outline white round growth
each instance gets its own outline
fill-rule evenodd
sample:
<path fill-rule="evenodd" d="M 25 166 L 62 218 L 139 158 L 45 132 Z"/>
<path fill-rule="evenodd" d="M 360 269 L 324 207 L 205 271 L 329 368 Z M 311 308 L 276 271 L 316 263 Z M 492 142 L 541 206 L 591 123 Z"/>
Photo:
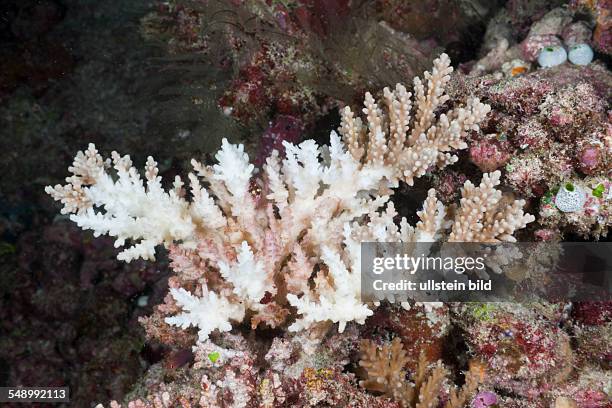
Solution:
<path fill-rule="evenodd" d="M 148 305 L 149 301 L 149 296 L 143 295 L 138 298 L 136 303 L 138 307 L 145 307 Z"/>
<path fill-rule="evenodd" d="M 578 186 L 574 185 L 570 183 L 566 183 L 565 185 L 560 188 L 555 198 L 555 204 L 558 209 L 563 212 L 576 212 L 582 210 L 586 200 L 586 195 L 585 191 Z"/>
<path fill-rule="evenodd" d="M 576 65 L 588 65 L 593 59 L 594 53 L 591 47 L 587 44 L 578 44 L 570 48 L 569 52 L 568 57 L 571 62 Z"/>
<path fill-rule="evenodd" d="M 565 49 L 561 46 L 547 46 L 542 49 L 538 57 L 538 62 L 541 67 L 547 68 L 556 66 L 564 63 L 567 59 L 567 53 Z"/>

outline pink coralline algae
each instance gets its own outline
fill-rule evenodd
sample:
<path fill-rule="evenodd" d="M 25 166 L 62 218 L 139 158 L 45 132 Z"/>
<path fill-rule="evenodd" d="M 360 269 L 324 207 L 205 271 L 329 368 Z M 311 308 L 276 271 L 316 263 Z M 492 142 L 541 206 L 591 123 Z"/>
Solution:
<path fill-rule="evenodd" d="M 483 138 L 479 141 L 472 144 L 469 151 L 471 161 L 478 166 L 479 169 L 484 172 L 490 172 L 500 168 L 507 163 L 511 156 L 510 143 L 505 140 L 501 140 L 495 135 L 489 135 L 485 138 Z"/>
<path fill-rule="evenodd" d="M 570 3 L 570 7 L 575 10 L 582 11 L 587 11 L 592 17 L 595 24 L 595 28 L 592 41 L 595 47 L 601 52 L 608 54 L 612 54 L 612 3 L 608 0 L 572 0 Z"/>
<path fill-rule="evenodd" d="M 578 168 L 581 173 L 588 175 L 596 174 L 597 173 L 604 169 L 605 164 L 604 157 L 606 156 L 601 146 L 594 144 L 590 144 L 580 148 L 577 155 L 578 163 Z"/>
<path fill-rule="evenodd" d="M 487 374 L 492 380 L 492 386 L 525 396 L 542 393 L 544 389 L 537 390 L 530 387 L 531 383 L 551 384 L 562 381 L 571 373 L 573 356 L 568 335 L 538 313 L 523 306 L 507 304 L 475 304 L 470 306 L 464 305 L 459 307 L 460 312 L 466 315 L 465 320 L 473 322 L 466 327 L 469 347 L 486 363 Z"/>
<path fill-rule="evenodd" d="M 497 395 L 495 393 L 488 391 L 484 391 L 477 394 L 472 402 L 472 408 L 486 408 L 497 403 L 498 401 Z"/>

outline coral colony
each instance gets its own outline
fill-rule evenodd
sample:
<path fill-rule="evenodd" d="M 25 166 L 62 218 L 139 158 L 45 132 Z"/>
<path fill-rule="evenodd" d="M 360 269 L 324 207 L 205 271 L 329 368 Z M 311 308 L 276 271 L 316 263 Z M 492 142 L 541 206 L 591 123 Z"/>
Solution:
<path fill-rule="evenodd" d="M 564 8 L 551 10 L 527 29 L 524 41 L 514 44 L 489 25 L 490 48 L 456 80 L 449 56 L 443 53 L 433 61 L 433 68 L 408 86 L 386 87 L 376 95 L 366 92 L 361 113 L 348 105 L 340 107 L 340 124 L 325 144 L 299 139 L 307 119 L 282 114 L 270 123 L 258 156 L 250 158 L 244 145 L 223 140 L 212 164 L 191 160 L 192 172 L 167 184 L 154 158 L 148 157 L 141 173 L 128 157 L 113 151 L 107 159 L 93 145 L 77 153 L 64 185 L 49 186 L 44 190 L 63 205 L 61 211 L 82 229 L 113 238 L 120 261 L 155 260 L 161 245 L 166 249 L 172 270 L 167 295 L 150 316 L 140 318 L 149 339 L 171 350 L 162 362 L 153 365 L 123 401 L 102 402 L 98 408 L 227 407 L 534 407 L 610 407 L 612 388 L 609 304 L 578 303 L 570 312 L 564 304 L 463 303 L 366 301 L 361 297 L 362 242 L 439 243 L 464 242 L 497 243 L 516 242 L 521 234 L 544 241 L 558 241 L 563 231 L 597 239 L 606 235 L 610 225 L 610 160 L 611 148 L 609 98 L 611 81 L 605 68 L 592 66 L 591 30 Z M 463 356 L 444 356 L 444 345 L 462 336 Z M 411 194 L 420 199 L 417 212 L 403 212 L 402 199 Z M 456 168 L 463 159 L 478 176 L 462 174 Z M 603 34 L 598 34 L 597 50 L 605 49 Z"/>
<path fill-rule="evenodd" d="M 310 332 L 313 343 L 324 336 L 334 322 L 341 334 L 350 322 L 364 324 L 376 305 L 360 303 L 360 241 L 430 242 L 441 239 L 444 234 L 449 241 L 514 241 L 513 232 L 523 228 L 535 218 L 523 212 L 524 201 L 502 202 L 502 193 L 495 189 L 500 179 L 500 171 L 484 175 L 479 187 L 465 181 L 461 202 L 452 217 L 431 188 L 414 227 L 403 218 L 397 225 L 394 220 L 397 214 L 389 198 L 400 179 L 411 185 L 432 166 L 442 168 L 458 159 L 450 151 L 468 147 L 464 140 L 467 131 L 475 131 L 491 108 L 476 99 L 436 117 L 434 112 L 450 98 L 443 92 L 452 72 L 447 54 L 435 59 L 433 71 L 425 73 L 426 86 L 418 77 L 414 81 L 414 114 L 412 95 L 399 83 L 393 92 L 386 88 L 381 106 L 367 92 L 364 104 L 365 124 L 347 107 L 342 112 L 341 137 L 332 131 L 329 149 L 323 149 L 310 139 L 298 145 L 285 142 L 285 159 L 274 150 L 266 161 L 261 176 L 256 176 L 242 145 L 233 145 L 224 140 L 213 167 L 192 161 L 194 172 L 188 175 L 189 187 L 177 176 L 170 191 L 163 190 L 155 161 L 148 157 L 143 180 L 129 158 L 113 152 L 110 160 L 102 157 L 93 145 L 77 154 L 66 184 L 46 189 L 80 227 L 93 230 L 96 236 L 107 234 L 115 238 L 115 246 L 122 247 L 128 239 L 132 245 L 122 250 L 117 258 L 129 262 L 137 258 L 154 259 L 156 245 L 168 247 L 175 275 L 170 282 L 170 293 L 161 309 L 167 313 L 161 323 L 186 329 L 193 326 L 199 330 L 196 351 L 219 348 L 210 341 L 211 335 L 229 331 L 247 318 L 252 330 L 263 325 L 295 332 Z M 386 368 L 374 368 L 390 354 L 392 359 L 400 359 L 391 370 L 403 370 L 401 342 L 395 341 L 392 351 L 378 351 L 375 344 L 364 344 L 366 359 L 362 363 L 371 378 L 364 388 L 383 391 L 403 406 L 435 406 L 445 371 L 438 365 L 425 383 L 428 362 L 421 359 L 416 381 L 393 389 L 403 376 L 401 372 L 385 374 Z M 231 383 L 235 407 L 256 397 L 248 386 L 229 368 L 218 390 L 204 388 L 212 405 Z M 451 394 L 447 407 L 462 407 L 478 384 L 471 380 L 459 394 Z M 207 354 L 210 364 L 231 364 L 233 352 L 221 349 Z M 396 376 L 396 380 L 376 380 L 376 376 Z"/>
<path fill-rule="evenodd" d="M 519 200 L 498 209 L 503 194 L 494 188 L 499 182 L 500 173 L 485 174 L 479 188 L 465 182 L 461 205 L 451 220 L 431 189 L 415 227 L 409 225 L 405 218 L 395 225 L 393 218 L 397 215 L 388 195 L 379 194 L 377 190 L 396 185 L 399 178 L 411 184 L 431 166 L 443 167 L 457 160 L 449 151 L 468 147 L 462 139 L 468 130 L 475 130 L 491 108 L 474 98 L 466 105 L 435 118 L 434 110 L 449 99 L 444 90 L 452 70 L 448 56 L 443 53 L 434 63 L 432 73 L 426 72 L 427 88 L 418 77 L 414 82 L 416 106 L 413 130 L 408 129 L 412 109 L 411 94 L 398 84 L 394 93 L 385 88 L 385 112 L 367 93 L 364 101 L 367 127 L 346 108 L 343 112 L 341 132 L 345 141 L 332 131 L 330 149 L 325 152 L 311 139 L 296 145 L 285 143 L 286 158 L 281 160 L 275 150 L 267 160 L 261 178 L 254 177 L 254 167 L 240 145 L 231 145 L 225 139 L 216 157 L 218 164 L 209 167 L 193 160 L 194 173 L 188 175 L 189 189 L 177 175 L 169 192 L 162 188 L 156 162 L 151 157 L 147 159 L 144 182 L 128 157 L 113 152 L 112 160 L 104 159 L 93 146 L 77 154 L 65 186 L 47 187 L 46 191 L 64 204 L 63 212 L 81 227 L 93 230 L 95 235 L 108 234 L 116 238 L 115 246 L 120 247 L 129 239 L 134 243 L 117 255 L 120 260 L 154 259 L 156 245 L 162 244 L 169 248 L 177 276 L 170 289 L 171 305 L 181 307 L 182 313 L 165 318 L 166 323 L 184 328 L 197 327 L 200 342 L 206 341 L 214 330 L 226 332 L 249 316 L 252 330 L 263 324 L 273 327 L 284 327 L 289 319 L 288 331 L 319 330 L 331 323 L 339 323 L 338 331 L 343 332 L 348 322 L 363 323 L 372 313 L 371 306 L 360 303 L 360 242 L 371 241 L 427 242 L 439 239 L 448 221 L 452 223 L 448 239 L 452 241 L 511 241 L 513 232 L 535 219 L 522 211 L 524 202 Z M 314 291 L 307 283 L 314 273 L 316 284 Z M 185 289 L 190 280 L 198 283 L 191 292 Z M 116 180 L 107 170 L 112 166 L 116 173 Z M 297 310 L 297 316 L 291 316 L 291 306 Z"/>

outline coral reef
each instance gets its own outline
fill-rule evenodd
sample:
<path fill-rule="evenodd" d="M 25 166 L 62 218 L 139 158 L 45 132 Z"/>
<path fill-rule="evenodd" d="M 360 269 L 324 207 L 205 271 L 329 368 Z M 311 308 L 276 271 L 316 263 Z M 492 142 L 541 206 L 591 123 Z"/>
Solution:
<path fill-rule="evenodd" d="M 289 331 L 310 330 L 329 322 L 338 323 L 340 333 L 350 321 L 364 322 L 373 311 L 360 301 L 359 242 L 370 241 L 430 242 L 439 239 L 444 229 L 445 208 L 430 189 L 415 228 L 402 219 L 399 226 L 392 222 L 396 214 L 392 202 L 381 212 L 389 197 L 374 193 L 385 179 L 390 186 L 396 185 L 399 172 L 410 182 L 432 164 L 454 162 L 453 156 L 446 151 L 453 146 L 460 147 L 461 129 L 473 129 L 488 111 L 488 107 L 472 100 L 473 111 L 460 108 L 440 117 L 440 125 L 432 127 L 433 111 L 443 98 L 442 87 L 448 80 L 448 56 L 442 55 L 434 64 L 433 74 L 426 73 L 429 83 L 427 96 L 416 78 L 417 112 L 413 131 L 415 151 L 404 146 L 407 140 L 409 107 L 405 90 L 400 84 L 396 88 L 403 105 L 386 92 L 389 101 L 392 132 L 387 139 L 381 129 L 382 117 L 370 96 L 365 98 L 370 131 L 366 162 L 360 163 L 364 150 L 359 143 L 360 125 L 346 108 L 343 128 L 349 151 L 345 151 L 340 139 L 333 131 L 326 163 L 321 163 L 322 150 L 311 140 L 297 146 L 284 142 L 287 158 L 280 161 L 276 151 L 268 158 L 261 178 L 253 179 L 253 168 L 242 145 L 231 145 L 225 140 L 216 157 L 218 164 L 209 167 L 193 161 L 196 174 L 189 173 L 192 200 L 188 202 L 182 180 L 177 176 L 170 191 L 163 190 L 156 162 L 149 156 L 145 168 L 146 186 L 128 156 L 111 155 L 116 180 L 105 170 L 112 164 L 100 155 L 93 145 L 76 156 L 65 186 L 49 187 L 45 190 L 64 205 L 62 211 L 81 227 L 116 237 L 115 245 L 119 247 L 132 239 L 133 245 L 120 252 L 118 259 L 129 261 L 137 258 L 154 259 L 156 245 L 173 246 L 170 256 L 183 284 L 197 283 L 195 292 L 171 285 L 169 307 L 184 312 L 164 320 L 168 324 L 185 328 L 192 326 L 199 328 L 199 341 L 205 341 L 214 330 L 227 331 L 232 329 L 231 321 L 240 322 L 249 314 L 252 329 L 263 323 L 273 328 L 284 324 L 290 312 L 289 306 L 296 308 L 298 317 L 289 327 Z M 513 233 L 533 220 L 533 216 L 523 213 L 524 200 L 502 200 L 502 193 L 494 188 L 499 184 L 500 172 L 485 175 L 477 188 L 468 180 L 462 190 L 461 206 L 455 209 L 448 240 L 474 242 L 514 241 Z M 386 150 L 400 159 L 385 161 Z M 199 176 L 210 186 L 210 191 L 202 187 Z M 315 289 L 309 288 L 308 282 L 314 275 Z M 370 222 L 359 222 L 366 215 Z M 431 150 L 429 162 L 425 152 Z"/>
<path fill-rule="evenodd" d="M 0 365 L 0 386 L 70 386 L 71 401 L 56 406 L 147 408 L 176 407 L 410 407 L 609 408 L 611 401 L 612 303 L 558 298 L 577 284 L 573 275 L 559 279 L 545 274 L 552 264 L 571 274 L 581 261 L 597 268 L 590 258 L 569 259 L 559 248 L 559 240 L 609 241 L 612 193 L 611 150 L 610 1 L 540 0 L 483 1 L 213 0 L 126 1 L 10 0 L 0 5 L 0 37 L 5 45 L 0 63 L 0 151 Z M 455 274 L 444 270 L 444 279 L 484 279 L 516 285 L 515 291 L 534 295 L 527 303 L 443 302 L 429 294 L 423 300 L 408 294 L 371 295 L 362 293 L 362 243 L 391 241 L 424 255 L 473 256 L 465 242 L 488 243 L 484 272 Z M 65 182 L 56 185 L 73 151 L 91 145 L 76 155 Z M 431 70 L 410 82 L 437 55 Z M 62 204 L 61 216 L 49 196 Z M 550 294 L 558 304 L 540 300 Z"/>
<path fill-rule="evenodd" d="M 477 135 L 466 139 L 470 154 L 470 160 L 482 170 L 505 169 L 503 183 L 520 196 L 531 199 L 531 205 L 540 207 L 538 222 L 545 228 L 596 238 L 606 236 L 610 225 L 608 191 L 610 175 L 610 118 L 608 114 L 612 77 L 606 68 L 595 62 L 585 66 L 573 66 L 566 64 L 557 67 L 542 69 L 516 77 L 500 79 L 492 75 L 475 78 L 458 77 L 448 88 L 452 100 L 477 97 L 488 102 L 494 111 L 479 125 L 487 136 Z M 563 212 L 555 205 L 557 192 L 567 183 L 577 186 L 586 192 L 585 205 L 570 212 Z"/>
<path fill-rule="evenodd" d="M 118 258 L 129 262 L 137 258 L 154 259 L 156 245 L 168 246 L 176 276 L 169 279 L 170 293 L 154 315 L 142 321 L 151 337 L 183 347 L 193 341 L 188 331 L 174 335 L 172 326 L 198 328 L 198 347 L 212 347 L 211 337 L 227 332 L 247 318 L 253 331 L 261 326 L 287 329 L 291 332 L 309 331 L 316 343 L 326 337 L 330 323 L 337 323 L 341 334 L 352 321 L 362 324 L 372 314 L 374 305 L 363 304 L 360 298 L 360 241 L 432 242 L 445 235 L 449 241 L 514 241 L 513 233 L 533 220 L 533 216 L 523 213 L 521 200 L 505 199 L 497 189 L 501 173 L 485 174 L 477 188 L 469 180 L 464 183 L 460 205 L 448 212 L 431 189 L 414 228 L 404 218 L 399 225 L 394 223 L 395 211 L 387 196 L 376 192 L 397 185 L 397 163 L 384 161 L 384 152 L 413 154 L 404 144 L 409 140 L 409 107 L 405 88 L 398 84 L 394 98 L 387 89 L 390 134 L 387 139 L 382 131 L 383 117 L 370 96 L 365 96 L 370 133 L 365 162 L 360 161 L 365 150 L 356 138 L 358 120 L 352 120 L 352 130 L 343 132 L 348 142 L 348 152 L 339 136 L 332 132 L 329 149 L 321 149 L 312 140 L 296 145 L 284 141 L 286 157 L 282 162 L 276 149 L 267 159 L 261 175 L 256 176 L 242 145 L 232 145 L 225 140 L 213 166 L 192 161 L 195 172 L 189 174 L 191 200 L 181 179 L 177 175 L 169 192 L 163 189 L 156 162 L 149 156 L 142 179 L 129 157 L 112 152 L 112 160 L 104 159 L 93 146 L 77 154 L 65 186 L 47 187 L 46 191 L 64 205 L 62 211 L 81 227 L 114 237 L 117 248 L 129 241 L 133 244 L 119 253 Z M 432 149 L 432 162 L 453 162 L 449 147 L 463 147 L 459 142 L 465 130 L 475 130 L 489 108 L 473 99 L 468 110 L 460 108 L 441 115 L 437 126 L 432 124 L 436 107 L 447 99 L 442 90 L 448 79 L 448 56 L 435 60 L 433 74 L 425 73 L 429 83 L 427 95 L 419 79 L 415 79 L 417 113 L 413 121 L 414 149 Z M 231 370 L 215 382 L 240 393 L 238 407 L 251 398 L 255 380 L 235 376 Z M 436 400 L 442 372 L 440 368 L 423 390 L 422 404 Z M 451 392 L 449 405 L 468 399 L 467 395 Z M 170 366 L 181 366 L 188 355 L 177 354 Z M 422 175 L 429 165 L 412 173 L 402 170 L 411 180 Z M 213 350 L 207 354 L 213 365 L 224 352 Z M 212 401 L 218 397 L 212 386 L 203 386 Z M 344 129 L 349 129 L 349 109 L 345 109 Z M 239 367 L 247 363 L 234 361 Z"/>

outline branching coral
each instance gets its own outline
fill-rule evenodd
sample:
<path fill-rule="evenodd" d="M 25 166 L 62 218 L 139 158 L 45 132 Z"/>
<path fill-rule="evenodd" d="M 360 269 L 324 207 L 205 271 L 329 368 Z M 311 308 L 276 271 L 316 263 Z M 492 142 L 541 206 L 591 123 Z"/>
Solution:
<path fill-rule="evenodd" d="M 446 381 L 447 371 L 438 362 L 432 370 L 428 370 L 429 363 L 426 359 L 424 353 L 420 354 L 418 366 L 411 382 L 406 379 L 407 375 L 405 368 L 407 361 L 407 356 L 400 339 L 396 337 L 392 342 L 379 348 L 374 342 L 367 340 L 363 341 L 361 345 L 362 358 L 359 365 L 366 370 L 366 380 L 361 382 L 361 386 L 371 391 L 382 393 L 399 402 L 402 407 L 428 408 L 437 407 L 444 383 Z M 451 389 L 444 408 L 457 408 L 465 406 L 467 401 L 477 388 L 479 383 L 479 376 L 470 371 L 466 375 L 465 385 L 459 390 Z"/>
<path fill-rule="evenodd" d="M 45 191 L 64 204 L 63 213 L 77 213 L 70 216 L 81 228 L 93 230 L 96 236 L 106 234 L 117 237 L 115 246 L 122 246 L 128 238 L 140 241 L 119 254 L 118 258 L 129 262 L 136 258 L 153 259 L 156 245 L 163 243 L 168 244 L 174 240 L 187 240 L 193 236 L 197 226 L 191 214 L 204 206 L 202 200 L 196 197 L 191 208 L 182 197 L 182 182 L 177 178 L 173 190 L 166 192 L 161 185 L 161 177 L 157 176 L 157 163 L 149 156 L 145 169 L 146 187 L 128 155 L 123 157 L 113 151 L 112 160 L 116 174 L 116 180 L 106 171 L 110 164 L 110 160 L 104 160 L 92 143 L 85 152 L 79 152 L 69 170 L 73 175 L 65 180 L 69 183 L 64 186 L 47 187 Z M 105 213 L 95 211 L 94 206 L 104 208 Z"/>
<path fill-rule="evenodd" d="M 369 92 L 365 95 L 363 112 L 366 116 L 367 130 L 360 118 L 355 116 L 350 107 L 346 107 L 341 111 L 342 121 L 339 129 L 352 155 L 356 160 L 370 165 L 390 167 L 393 171 L 391 182 L 402 180 L 412 186 L 414 179 L 423 176 L 429 168 L 435 166 L 442 168 L 457 161 L 458 157 L 450 152 L 454 149 L 464 149 L 468 147 L 463 139 L 468 131 L 479 129 L 478 125 L 490 110 L 490 106 L 482 103 L 477 98 L 469 99 L 466 107 L 460 107 L 441 114 L 436 120 L 435 111 L 441 108 L 448 100 L 449 96 L 445 94 L 445 87 L 451 79 L 450 74 L 453 70 L 449 58 L 445 53 L 435 60 L 432 72 L 425 72 L 424 77 L 427 81 L 427 88 L 418 76 L 414 80 L 414 87 L 416 111 L 412 119 L 412 95 L 402 84 L 397 84 L 395 90 L 383 89 L 384 111 Z"/>
<path fill-rule="evenodd" d="M 263 187 L 268 194 L 262 199 L 251 193 L 253 168 L 242 148 L 225 142 L 216 157 L 219 163 L 209 167 L 193 162 L 198 175 L 208 183 L 209 189 L 202 188 L 196 174 L 190 174 L 192 201 L 186 200 L 182 182 L 178 177 L 171 192 L 163 191 L 154 162 L 149 158 L 145 171 L 147 182 L 146 188 L 128 156 L 121 158 L 113 152 L 116 180 L 106 171 L 107 163 L 91 145 L 87 152 L 78 154 L 66 186 L 49 187 L 46 191 L 65 204 L 63 212 L 73 212 L 71 219 L 83 227 L 93 229 L 95 234 L 107 234 L 117 237 L 116 245 L 121 246 L 127 238 L 137 242 L 119 254 L 120 258 L 128 261 L 137 257 L 152 258 L 156 244 L 172 245 L 171 252 L 177 272 L 186 271 L 200 286 L 195 295 L 183 289 L 172 289 L 171 293 L 177 305 L 185 309 L 182 314 L 166 319 L 167 323 L 185 327 L 193 325 L 200 329 L 200 340 L 206 339 L 212 330 L 231 330 L 230 320 L 242 321 L 247 311 L 254 312 L 251 321 L 254 327 L 262 321 L 273 327 L 283 322 L 288 313 L 287 306 L 294 305 L 302 316 L 289 329 L 298 330 L 328 320 L 340 323 L 340 331 L 348 321 L 362 322 L 372 312 L 359 300 L 359 242 L 352 237 L 351 222 L 365 215 L 384 223 L 386 233 L 379 233 L 377 239 L 399 239 L 403 232 L 391 222 L 395 213 L 391 205 L 383 216 L 375 213 L 388 199 L 368 193 L 390 172 L 384 168 L 359 167 L 358 163 L 344 150 L 338 136 L 332 136 L 328 165 L 321 164 L 319 147 L 311 140 L 297 146 L 286 144 L 287 158 L 281 162 L 277 154 L 272 155 L 265 165 Z M 316 268 L 316 288 L 312 292 L 308 287 L 308 281 Z M 365 238 L 365 229 L 359 234 Z"/>
<path fill-rule="evenodd" d="M 77 154 L 65 186 L 46 187 L 47 192 L 64 204 L 63 210 L 81 227 L 93 230 L 95 235 L 107 234 L 116 238 L 115 245 L 121 247 L 129 240 L 132 245 L 119 254 L 118 259 L 153 258 L 156 246 L 162 244 L 169 248 L 173 268 L 177 273 L 165 307 L 166 323 L 184 328 L 192 326 L 199 328 L 199 341 L 205 341 L 213 330 L 230 331 L 233 323 L 249 318 L 253 329 L 262 323 L 272 327 L 288 325 L 290 331 L 328 327 L 329 322 L 338 323 L 341 333 L 349 321 L 361 323 L 372 314 L 371 306 L 363 303 L 360 296 L 361 242 L 431 242 L 442 239 L 453 212 L 447 211 L 431 190 L 418 216 L 420 220 L 413 228 L 403 218 L 398 225 L 393 221 L 397 214 L 388 196 L 379 194 L 381 185 L 397 182 L 399 169 L 394 163 L 401 162 L 403 179 L 409 181 L 421 175 L 431 164 L 453 162 L 449 149 L 463 146 L 462 134 L 476 127 L 489 108 L 474 99 L 467 109 L 460 108 L 439 116 L 438 125 L 433 125 L 434 112 L 446 99 L 442 92 L 450 71 L 447 55 L 436 60 L 433 74 L 425 74 L 429 82 L 427 95 L 419 79 L 415 80 L 418 107 L 412 134 L 406 137 L 410 107 L 409 96 L 400 85 L 393 97 L 386 92 L 391 112 L 387 120 L 368 96 L 366 103 L 371 140 L 362 146 L 356 118 L 351 132 L 346 109 L 343 124 L 348 151 L 338 135 L 332 131 L 329 148 L 321 148 L 311 139 L 297 145 L 285 142 L 286 157 L 282 160 L 276 151 L 268 158 L 261 174 L 256 176 L 242 145 L 233 145 L 224 140 L 216 157 L 218 164 L 209 167 L 192 160 L 194 172 L 189 174 L 190 198 L 182 180 L 177 176 L 169 192 L 163 189 L 155 160 L 147 158 L 144 181 L 128 157 L 112 152 L 112 160 L 105 160 L 91 144 L 87 151 Z M 501 212 L 502 196 L 493 187 L 499 183 L 499 173 L 484 176 L 480 187 L 465 184 L 461 206 L 456 212 L 450 240 L 511 240 L 513 232 L 533 219 L 522 212 L 523 202 L 517 201 Z M 417 160 L 412 168 L 404 166 L 415 156 L 429 158 L 430 164 Z M 388 122 L 391 138 L 385 138 L 381 127 Z"/>
<path fill-rule="evenodd" d="M 525 200 L 515 200 L 510 197 L 503 197 L 502 192 L 494 188 L 500 184 L 501 171 L 496 171 L 489 174 L 485 173 L 479 186 L 475 187 L 470 181 L 466 181 L 461 191 L 462 195 L 460 206 L 456 211 L 449 239 L 450 242 L 497 242 L 501 241 L 512 242 L 516 241 L 512 234 L 517 230 L 524 228 L 527 224 L 535 220 L 534 216 L 523 212 Z"/>

